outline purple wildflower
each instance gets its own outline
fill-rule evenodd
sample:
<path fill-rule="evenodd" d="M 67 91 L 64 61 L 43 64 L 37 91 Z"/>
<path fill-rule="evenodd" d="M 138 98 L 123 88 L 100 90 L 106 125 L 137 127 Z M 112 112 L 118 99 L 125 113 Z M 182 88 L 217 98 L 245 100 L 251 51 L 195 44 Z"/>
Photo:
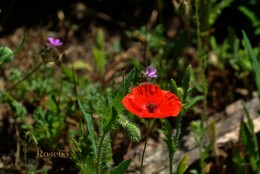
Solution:
<path fill-rule="evenodd" d="M 61 39 L 56 39 L 52 37 L 48 37 L 48 40 L 51 45 L 55 47 L 60 46 L 63 44 L 60 40 Z"/>
<path fill-rule="evenodd" d="M 152 78 L 156 78 L 158 76 L 156 75 L 157 69 L 153 68 L 152 66 L 148 66 L 146 69 L 145 75 Z"/>

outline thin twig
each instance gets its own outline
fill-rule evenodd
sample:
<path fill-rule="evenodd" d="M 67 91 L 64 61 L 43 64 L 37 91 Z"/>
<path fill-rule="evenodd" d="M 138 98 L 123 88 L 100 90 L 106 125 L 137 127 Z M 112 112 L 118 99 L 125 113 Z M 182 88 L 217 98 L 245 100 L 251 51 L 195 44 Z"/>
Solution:
<path fill-rule="evenodd" d="M 144 147 L 141 158 L 140 173 L 141 174 L 143 174 L 143 168 L 144 156 L 147 144 L 148 139 L 151 129 L 151 128 L 153 124 L 155 119 L 150 119 L 148 122 L 148 129 L 147 127 L 148 130 L 146 136 Z"/>
<path fill-rule="evenodd" d="M 40 62 L 38 66 L 35 68 L 23 78 L 7 89 L 9 91 L 13 89 L 17 86 L 23 81 L 29 77 L 40 68 L 43 63 L 44 62 Z"/>

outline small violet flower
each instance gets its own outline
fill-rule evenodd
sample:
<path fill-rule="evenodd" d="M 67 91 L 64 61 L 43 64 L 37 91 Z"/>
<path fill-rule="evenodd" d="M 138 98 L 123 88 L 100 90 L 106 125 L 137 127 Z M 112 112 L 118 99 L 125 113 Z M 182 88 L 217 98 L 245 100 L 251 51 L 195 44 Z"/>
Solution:
<path fill-rule="evenodd" d="M 48 37 L 48 40 L 51 45 L 55 47 L 60 46 L 63 44 L 60 40 L 61 39 L 56 39 L 52 37 Z"/>
<path fill-rule="evenodd" d="M 145 75 L 152 78 L 156 78 L 158 76 L 156 75 L 157 69 L 153 68 L 152 66 L 148 66 L 146 69 Z"/>

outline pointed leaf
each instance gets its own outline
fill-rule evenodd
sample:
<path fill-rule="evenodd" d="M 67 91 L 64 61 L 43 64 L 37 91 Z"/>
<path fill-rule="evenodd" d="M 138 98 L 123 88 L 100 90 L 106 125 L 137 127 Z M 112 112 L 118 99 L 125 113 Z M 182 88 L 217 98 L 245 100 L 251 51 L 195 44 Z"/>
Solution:
<path fill-rule="evenodd" d="M 187 110 L 191 108 L 200 101 L 203 100 L 204 97 L 202 96 L 196 96 L 196 97 L 189 99 L 189 101 L 184 104 L 183 107 L 184 108 Z"/>
<path fill-rule="evenodd" d="M 260 98 L 260 75 L 259 77 L 260 71 L 260 67 L 259 62 L 258 62 L 253 50 L 250 42 L 245 32 L 243 31 L 242 30 L 243 36 L 243 38 L 245 42 L 245 46 L 250 56 L 252 64 L 253 70 L 255 74 L 256 85 L 257 87 L 258 95 Z"/>
<path fill-rule="evenodd" d="M 170 83 L 171 81 L 170 86 L 171 84 L 171 91 L 179 97 L 180 97 L 178 92 L 178 88 L 174 79 L 171 79 Z"/>
<path fill-rule="evenodd" d="M 110 120 L 104 129 L 104 133 L 107 133 L 112 130 L 117 120 L 116 121 L 117 117 L 117 112 L 113 106 L 112 108 L 112 115 Z"/>
<path fill-rule="evenodd" d="M 243 102 L 242 106 L 243 104 L 243 109 L 247 118 L 247 122 L 249 122 L 247 124 L 252 135 L 254 132 L 254 125 L 252 120 L 249 114 L 248 110 L 244 104 Z"/>
<path fill-rule="evenodd" d="M 120 92 L 116 95 L 112 101 L 112 102 L 111 106 L 115 107 L 115 108 L 119 114 L 120 113 L 121 113 L 124 108 L 122 104 L 122 100 L 125 95 L 127 94 L 132 82 L 133 82 L 135 78 L 136 70 L 134 67 L 129 73 L 127 77 L 128 78 L 123 78 L 123 80 L 119 88 Z"/>
<path fill-rule="evenodd" d="M 178 165 L 177 169 L 176 174 L 182 174 L 187 170 L 188 166 L 188 160 L 189 156 L 187 153 L 181 160 Z"/>
<path fill-rule="evenodd" d="M 118 166 L 114 167 L 111 171 L 110 174 L 124 174 L 126 171 L 131 161 L 132 160 L 128 160 L 121 162 Z"/>
<path fill-rule="evenodd" d="M 83 117 L 87 125 L 88 133 L 89 133 L 89 137 L 93 147 L 93 150 L 96 157 L 96 150 L 95 135 L 93 124 L 92 118 L 91 115 L 86 112 L 80 100 L 78 98 L 78 104 L 83 114 Z"/>
<path fill-rule="evenodd" d="M 125 96 L 126 92 L 127 94 L 130 87 L 132 82 L 134 81 L 136 73 L 136 69 L 134 67 L 129 73 L 127 77 L 128 78 L 123 79 L 123 81 L 121 85 L 120 84 L 120 89 L 124 89 L 123 90 Z"/>

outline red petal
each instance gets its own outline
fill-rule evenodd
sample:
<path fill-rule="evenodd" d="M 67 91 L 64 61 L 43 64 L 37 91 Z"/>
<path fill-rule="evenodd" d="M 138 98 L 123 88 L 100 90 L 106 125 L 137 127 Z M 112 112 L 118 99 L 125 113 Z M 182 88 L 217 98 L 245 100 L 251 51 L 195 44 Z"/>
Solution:
<path fill-rule="evenodd" d="M 176 95 L 175 95 L 168 91 L 161 90 L 157 85 L 151 84 L 142 84 L 132 89 L 131 93 L 127 95 L 123 98 L 122 102 L 126 109 L 136 115 L 143 118 L 164 118 L 170 116 L 177 116 L 181 109 L 181 102 Z M 151 112 L 150 112 L 146 105 L 149 103 L 151 103 L 157 107 Z"/>

